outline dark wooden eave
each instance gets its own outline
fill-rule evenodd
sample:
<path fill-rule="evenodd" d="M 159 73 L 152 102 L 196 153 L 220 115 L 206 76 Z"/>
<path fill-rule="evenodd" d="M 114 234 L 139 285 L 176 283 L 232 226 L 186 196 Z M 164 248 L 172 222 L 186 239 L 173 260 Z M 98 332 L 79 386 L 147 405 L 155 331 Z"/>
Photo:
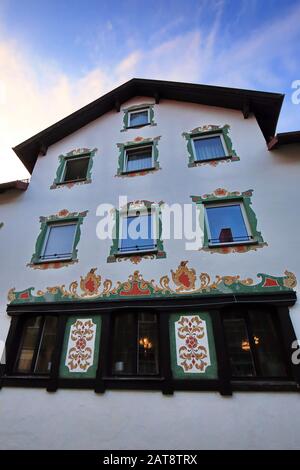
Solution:
<path fill-rule="evenodd" d="M 0 193 L 2 193 L 5 191 L 12 189 L 21 190 L 19 191 L 24 191 L 28 188 L 29 182 L 28 180 L 15 180 L 17 181 L 13 181 L 2 183 L 0 185 Z"/>
<path fill-rule="evenodd" d="M 268 150 L 273 150 L 283 145 L 296 144 L 300 143 L 300 131 L 291 131 L 293 132 L 289 132 L 279 133 L 271 139 L 271 140 L 268 145 Z"/>
<path fill-rule="evenodd" d="M 13 148 L 15 152 L 30 173 L 32 172 L 40 152 L 45 153 L 45 149 L 113 109 L 119 112 L 121 104 L 136 96 L 143 96 L 152 97 L 157 104 L 160 100 L 166 99 L 220 107 L 229 109 L 240 110 L 246 119 L 252 112 L 256 118 L 267 143 L 274 135 L 284 96 L 283 94 L 264 92 L 187 83 L 142 79 L 134 78 L 75 112 Z"/>

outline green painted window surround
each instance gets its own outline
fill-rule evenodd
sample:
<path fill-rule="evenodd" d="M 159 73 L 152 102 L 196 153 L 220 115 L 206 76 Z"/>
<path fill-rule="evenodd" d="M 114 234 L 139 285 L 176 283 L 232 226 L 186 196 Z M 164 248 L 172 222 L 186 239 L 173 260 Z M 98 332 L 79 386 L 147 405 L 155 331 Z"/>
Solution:
<path fill-rule="evenodd" d="M 161 137 L 162 136 L 156 136 L 158 137 L 142 139 L 144 138 L 138 138 L 133 141 L 129 141 L 125 143 L 118 143 L 117 146 L 119 149 L 118 165 L 117 172 L 117 176 L 130 176 L 141 173 L 148 173 L 160 169 L 158 158 L 159 158 L 158 143 Z M 129 150 L 133 150 L 136 148 L 147 147 L 152 146 L 152 156 L 153 166 L 150 168 L 146 168 L 141 170 L 137 170 L 128 172 L 125 168 L 126 164 L 126 152 Z"/>
<path fill-rule="evenodd" d="M 248 251 L 252 249 L 255 250 L 260 247 L 266 246 L 267 244 L 264 240 L 261 234 L 257 229 L 257 217 L 251 206 L 252 203 L 251 198 L 253 193 L 252 189 L 242 192 L 230 192 L 222 188 L 218 188 L 211 194 L 206 194 L 202 196 L 191 196 L 192 200 L 196 203 L 199 211 L 199 222 L 204 234 L 204 237 L 202 250 L 207 251 L 224 253 L 233 252 L 238 252 L 240 253 Z M 251 234 L 252 237 L 250 241 L 224 243 L 213 245 L 209 243 L 208 229 L 205 214 L 205 208 L 211 205 L 215 206 L 218 204 L 222 205 L 231 202 L 242 203 L 244 211 Z"/>
<path fill-rule="evenodd" d="M 28 266 L 34 267 L 39 265 L 43 266 L 51 264 L 51 263 L 64 265 L 72 264 L 78 261 L 77 254 L 78 256 L 78 251 L 77 246 L 79 242 L 81 233 L 81 225 L 85 216 L 87 215 L 88 211 L 80 212 L 81 213 L 75 212 L 71 213 L 64 209 L 57 214 L 46 217 L 42 216 L 40 218 L 40 232 L 37 239 L 35 247 L 35 251 Z M 47 260 L 41 259 L 42 251 L 48 231 L 49 226 L 57 224 L 70 223 L 72 222 L 77 224 L 73 244 L 72 253 L 69 259 Z"/>
<path fill-rule="evenodd" d="M 133 203 L 128 203 L 126 207 L 120 210 L 115 209 L 114 214 L 114 218 L 113 241 L 107 261 L 109 263 L 115 262 L 122 259 L 125 260 L 137 257 L 152 259 L 159 259 L 166 258 L 166 253 L 164 249 L 162 238 L 162 226 L 161 209 L 163 202 L 157 204 L 149 201 L 137 201 Z M 132 215 L 136 211 L 145 210 L 145 209 L 149 211 L 151 208 L 154 212 L 156 223 L 156 231 L 157 235 L 156 240 L 156 249 L 152 251 L 139 251 L 132 253 L 125 253 L 120 251 L 119 247 L 122 218 L 127 216 L 131 211 Z M 136 206 L 137 203 L 142 205 L 144 209 L 140 209 L 141 206 Z"/>
<path fill-rule="evenodd" d="M 92 182 L 91 175 L 92 174 L 93 158 L 97 152 L 97 148 L 92 149 L 84 148 L 79 148 L 81 149 L 76 149 L 64 154 L 59 155 L 58 160 L 59 158 L 59 165 L 57 169 L 56 175 L 52 185 L 51 184 L 50 189 L 54 189 L 61 186 L 66 186 L 70 187 L 76 184 L 87 184 Z M 87 169 L 86 178 L 76 181 L 77 180 L 71 181 L 64 181 L 65 174 L 66 170 L 66 161 L 72 159 L 81 158 L 83 157 L 89 157 L 89 161 Z"/>
<path fill-rule="evenodd" d="M 229 136 L 229 132 L 230 126 L 226 124 L 222 127 L 213 125 L 208 125 L 201 127 L 196 128 L 189 132 L 185 132 L 181 135 L 187 140 L 188 162 L 188 167 L 193 167 L 205 164 L 216 164 L 223 161 L 239 161 L 240 159 L 233 148 L 232 142 Z M 222 137 L 223 144 L 225 144 L 225 149 L 226 156 L 219 158 L 215 158 L 204 160 L 197 160 L 194 150 L 193 140 L 199 137 L 219 136 L 218 135 Z"/>
<path fill-rule="evenodd" d="M 154 104 L 144 103 L 143 104 L 135 105 L 123 109 L 124 114 L 123 119 L 123 128 L 121 132 L 127 131 L 129 129 L 135 129 L 140 128 L 146 126 L 155 126 L 157 125 L 154 120 Z M 148 123 L 135 126 L 130 126 L 129 124 L 129 120 L 130 112 L 135 111 L 141 111 L 143 110 L 148 110 L 149 112 L 149 121 Z"/>

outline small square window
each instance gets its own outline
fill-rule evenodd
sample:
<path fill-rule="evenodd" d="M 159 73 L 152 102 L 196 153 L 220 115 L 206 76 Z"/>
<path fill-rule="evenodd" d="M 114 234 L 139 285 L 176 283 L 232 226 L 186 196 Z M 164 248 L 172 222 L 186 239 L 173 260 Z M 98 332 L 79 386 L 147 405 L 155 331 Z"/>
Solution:
<path fill-rule="evenodd" d="M 234 244 L 249 242 L 253 241 L 253 239 L 249 224 L 242 203 L 234 203 L 230 204 L 207 205 L 205 208 L 208 233 L 208 241 L 209 245 Z"/>
<path fill-rule="evenodd" d="M 84 156 L 86 157 L 70 158 L 66 159 L 65 166 L 64 174 L 63 176 L 62 183 L 77 181 L 83 181 L 87 179 L 87 174 L 90 158 L 89 156 Z"/>
<path fill-rule="evenodd" d="M 153 224 L 154 218 L 151 214 L 146 214 L 142 215 L 138 214 L 133 216 L 129 215 L 121 217 L 121 236 L 119 242 L 119 253 L 125 253 L 140 252 L 151 251 L 155 250 L 157 246 L 156 241 L 153 237 L 153 231 L 154 229 Z"/>
<path fill-rule="evenodd" d="M 47 231 L 44 244 L 41 252 L 40 259 L 42 261 L 61 260 L 66 259 L 70 259 L 72 256 L 74 241 L 77 225 L 77 223 L 69 223 L 67 224 L 53 224 L 49 225 Z"/>
<path fill-rule="evenodd" d="M 227 153 L 225 151 L 225 144 L 221 135 L 215 135 L 207 137 L 194 138 L 193 141 L 195 157 L 195 161 L 203 161 L 227 157 Z"/>
<path fill-rule="evenodd" d="M 134 127 L 141 126 L 149 124 L 149 109 L 145 109 L 141 110 L 133 111 L 129 112 L 129 122 L 128 126 L 130 127 Z"/>
<path fill-rule="evenodd" d="M 153 166 L 152 150 L 152 146 L 148 146 L 146 147 L 142 147 L 131 149 L 126 149 L 125 161 L 125 165 L 124 172 L 129 172 L 140 171 L 152 168 Z"/>

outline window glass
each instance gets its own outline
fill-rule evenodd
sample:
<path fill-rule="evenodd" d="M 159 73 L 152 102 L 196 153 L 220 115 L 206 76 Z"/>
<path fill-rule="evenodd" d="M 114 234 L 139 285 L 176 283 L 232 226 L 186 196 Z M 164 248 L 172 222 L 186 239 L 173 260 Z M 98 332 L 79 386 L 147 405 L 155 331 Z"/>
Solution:
<path fill-rule="evenodd" d="M 54 348 L 55 342 L 57 323 L 57 317 L 46 317 L 42 333 L 37 359 L 35 366 L 34 372 L 40 374 L 45 374 L 49 373 L 51 368 L 52 356 Z"/>
<path fill-rule="evenodd" d="M 128 251 L 137 251 L 153 249 L 156 246 L 152 237 L 152 215 L 137 215 L 135 216 L 122 217 L 122 235 L 120 250 L 125 252 Z"/>
<path fill-rule="evenodd" d="M 257 311 L 253 312 L 249 312 L 249 317 L 251 322 L 252 330 L 256 352 L 260 366 L 260 375 L 268 377 L 285 376 L 287 373 L 283 358 L 282 349 L 272 316 L 269 312 L 262 312 Z"/>
<path fill-rule="evenodd" d="M 126 151 L 126 171 L 137 171 L 150 168 L 152 167 L 152 147 L 148 147 L 146 148 L 134 149 Z"/>
<path fill-rule="evenodd" d="M 142 314 L 122 313 L 115 316 L 114 325 L 113 343 L 112 356 L 112 373 L 115 375 L 154 375 L 158 374 L 158 348 L 157 325 L 157 317 L 153 314 Z"/>
<path fill-rule="evenodd" d="M 88 166 L 89 162 L 89 157 L 83 157 L 85 158 L 67 159 L 66 160 L 66 165 L 65 169 L 64 182 L 80 180 L 82 180 L 86 179 Z"/>
<path fill-rule="evenodd" d="M 19 350 L 15 367 L 16 372 L 24 374 L 49 374 L 51 367 L 52 354 L 54 349 L 57 325 L 57 317 L 48 316 L 44 317 L 39 316 L 37 317 L 31 317 L 25 320 L 23 327 Z"/>
<path fill-rule="evenodd" d="M 213 137 L 194 139 L 195 154 L 196 153 L 195 157 L 196 161 L 199 160 L 208 160 L 214 158 L 221 158 L 226 156 L 222 142 L 220 136 L 215 136 Z"/>
<path fill-rule="evenodd" d="M 148 124 L 148 110 L 143 110 L 135 112 L 130 112 L 129 117 L 130 115 L 129 122 L 129 126 L 135 126 Z"/>
<path fill-rule="evenodd" d="M 255 376 L 255 368 L 247 330 L 245 321 L 243 318 L 233 317 L 224 319 L 224 324 L 225 332 L 231 365 L 232 376 L 237 377 Z"/>
<path fill-rule="evenodd" d="M 209 244 L 214 244 L 249 241 L 251 238 L 248 233 L 242 212 L 240 204 L 233 204 L 231 205 L 221 205 L 218 207 L 211 207 L 207 206 L 206 209 L 207 216 L 210 232 Z"/>
<path fill-rule="evenodd" d="M 66 225 L 60 224 L 54 225 L 50 225 L 48 231 L 47 237 L 43 252 L 40 258 L 44 260 L 55 259 L 59 259 L 70 258 L 72 254 L 73 249 L 74 237 L 77 225 L 76 223 L 72 224 L 71 223 Z"/>
<path fill-rule="evenodd" d="M 20 346 L 20 350 L 17 361 L 16 368 L 17 372 L 24 373 L 29 373 L 31 370 L 32 363 L 36 348 L 39 337 L 40 328 L 41 324 L 41 317 L 36 317 L 27 319 L 24 325 L 21 340 Z"/>

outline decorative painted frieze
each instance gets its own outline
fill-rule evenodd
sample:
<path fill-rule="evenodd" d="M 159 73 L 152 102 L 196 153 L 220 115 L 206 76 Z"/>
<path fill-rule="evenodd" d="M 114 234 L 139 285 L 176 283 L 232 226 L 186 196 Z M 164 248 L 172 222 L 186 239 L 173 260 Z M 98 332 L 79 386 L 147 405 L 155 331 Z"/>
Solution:
<path fill-rule="evenodd" d="M 73 281 L 67 290 L 64 285 L 48 287 L 44 290 L 39 290 L 33 295 L 34 286 L 18 292 L 13 288 L 9 290 L 8 301 L 13 304 L 78 301 L 101 300 L 128 298 L 140 298 L 171 297 L 175 298 L 183 295 L 188 296 L 231 294 L 237 293 L 262 294 L 270 292 L 291 291 L 295 288 L 297 283 L 295 275 L 289 271 L 285 271 L 284 276 L 280 277 L 260 273 L 256 276 L 261 279 L 256 285 L 251 278 L 242 279 L 237 275 L 222 276 L 217 275 L 213 281 L 208 273 L 203 272 L 197 275 L 195 270 L 187 266 L 188 261 L 182 261 L 176 271 L 171 271 L 172 282 L 168 274 L 161 277 L 158 282 L 144 279 L 142 274 L 137 270 L 124 281 L 118 281 L 114 283 L 111 279 L 103 279 L 101 275 L 96 274 L 96 268 L 92 268 L 86 276 L 81 278 L 79 292 L 77 281 Z"/>
<path fill-rule="evenodd" d="M 142 176 L 151 173 L 155 172 L 161 168 L 159 164 L 158 157 L 159 159 L 158 143 L 161 137 L 162 136 L 158 136 L 153 138 L 145 138 L 138 136 L 133 141 L 129 141 L 124 143 L 116 143 L 119 150 L 118 164 L 116 177 L 125 177 Z M 131 150 L 137 147 L 141 147 L 143 146 L 147 147 L 152 146 L 153 167 L 151 168 L 137 171 L 127 172 L 125 170 L 126 151 Z"/>
<path fill-rule="evenodd" d="M 95 377 L 98 363 L 99 341 L 100 336 L 101 318 L 100 316 L 90 317 L 76 317 L 72 316 L 68 320 L 65 331 L 63 350 L 61 359 L 60 370 L 60 377 L 69 378 L 88 378 Z"/>
<path fill-rule="evenodd" d="M 66 209 L 61 209 L 58 213 L 48 216 L 40 216 L 40 232 L 35 245 L 35 251 L 32 256 L 31 261 L 27 266 L 36 269 L 44 270 L 49 269 L 58 269 L 78 262 L 77 255 L 78 252 L 77 247 L 80 239 L 81 231 L 80 227 L 83 222 L 84 217 L 87 215 L 88 211 L 78 212 L 70 212 Z M 41 261 L 40 257 L 47 233 L 49 224 L 55 223 L 58 222 L 76 222 L 77 226 L 73 244 L 73 250 L 70 259 L 66 260 L 45 262 Z"/>
<path fill-rule="evenodd" d="M 98 149 L 96 148 L 92 149 L 86 148 L 77 148 L 79 149 L 74 149 L 68 153 L 59 155 L 58 160 L 59 158 L 59 163 L 56 174 L 55 178 L 52 185 L 51 184 L 50 189 L 54 189 L 62 187 L 72 188 L 74 185 L 83 184 L 88 184 L 92 182 L 91 175 L 92 173 L 93 159 Z M 66 166 L 67 159 L 83 158 L 81 157 L 89 157 L 88 168 L 87 167 L 86 179 L 81 181 L 63 182 L 64 178 Z"/>
<path fill-rule="evenodd" d="M 233 144 L 229 135 L 230 126 L 226 123 L 224 126 L 210 125 L 206 125 L 195 128 L 189 132 L 182 133 L 182 136 L 186 139 L 187 143 L 188 159 L 188 167 L 192 167 L 205 165 L 216 166 L 220 163 L 227 163 L 240 160 L 233 148 Z M 193 139 L 200 137 L 211 136 L 214 135 L 218 135 L 222 136 L 225 144 L 225 148 L 227 155 L 223 158 L 218 158 L 207 161 L 197 161 L 196 158 L 193 145 Z"/>
<path fill-rule="evenodd" d="M 250 251 L 256 251 L 258 249 L 268 245 L 264 240 L 260 231 L 257 230 L 257 223 L 258 223 L 256 215 L 251 206 L 252 204 L 251 198 L 253 194 L 253 189 L 250 189 L 243 192 L 237 191 L 229 191 L 223 188 L 217 188 L 211 193 L 200 196 L 191 195 L 192 201 L 196 203 L 199 209 L 199 222 L 201 227 L 203 227 L 204 235 L 203 246 L 199 249 L 202 251 L 207 251 L 211 253 L 218 253 L 222 254 L 235 253 L 244 253 Z M 241 202 L 245 211 L 247 220 L 249 224 L 252 236 L 251 242 L 239 243 L 235 245 L 214 246 L 209 244 L 208 228 L 206 222 L 204 214 L 205 206 L 206 203 L 217 202 L 224 203 L 232 201 L 237 203 Z"/>
<path fill-rule="evenodd" d="M 183 379 L 200 379 L 202 378 L 209 379 L 217 378 L 217 364 L 214 340 L 211 318 L 209 312 L 202 312 L 196 313 L 194 312 L 190 314 L 186 313 L 171 315 L 169 321 L 171 356 L 171 365 L 174 378 Z"/>

